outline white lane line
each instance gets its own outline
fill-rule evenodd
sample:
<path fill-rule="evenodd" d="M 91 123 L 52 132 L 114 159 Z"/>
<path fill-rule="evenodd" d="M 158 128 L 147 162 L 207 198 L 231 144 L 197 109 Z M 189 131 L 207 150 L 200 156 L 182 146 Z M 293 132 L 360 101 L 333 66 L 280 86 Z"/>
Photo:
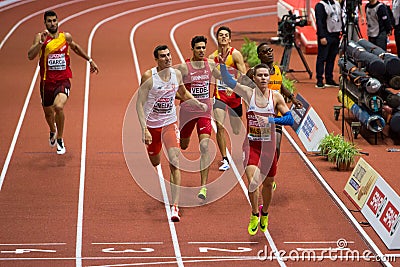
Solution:
<path fill-rule="evenodd" d="M 247 192 L 247 188 L 244 182 L 241 177 L 241 175 L 238 170 L 227 148 L 227 156 L 230 162 L 232 162 L 231 166 L 248 202 L 250 203 Z M 283 259 L 280 254 L 273 240 L 273 239 L 268 230 L 264 234 L 267 240 L 270 245 L 272 250 L 276 256 L 280 266 L 286 266 Z M 179 48 L 176 44 L 176 42 L 173 35 L 177 27 L 174 27 L 170 34 L 170 36 L 173 41 L 176 50 L 182 63 L 184 59 L 181 52 Z M 251 14 L 253 15 L 248 15 L 231 19 L 228 21 L 240 20 L 240 19 L 256 17 L 260 16 L 260 14 Z M 222 12 L 218 12 L 218 14 L 238 12 L 248 10 L 244 9 L 239 10 L 231 10 Z M 201 19 L 203 17 L 196 17 L 180 23 L 178 27 L 186 23 L 193 21 L 197 19 Z M 268 13 L 262 13 L 262 16 L 276 14 L 276 12 L 270 12 Z M 212 121 L 213 130 L 216 132 L 216 126 L 214 121 Z M 213 40 L 217 43 L 212 29 L 212 35 L 214 39 Z M 264 9 L 271 8 L 271 6 L 266 6 L 262 8 Z M 214 24 L 212 28 L 216 25 L 221 24 L 221 22 L 217 22 L 219 23 Z M 208 16 L 207 14 L 203 16 Z"/>
<path fill-rule="evenodd" d="M 4 181 L 15 147 L 21 128 L 32 93 L 39 73 L 39 66 L 37 65 L 35 72 L 22 109 L 12 141 L 0 176 L 0 192 Z M 120 1 L 108 4 L 106 4 L 87 9 L 83 11 L 74 14 L 64 19 L 59 22 L 59 26 L 73 18 L 84 14 L 90 12 L 100 9 L 109 7 L 113 5 L 122 4 L 134 1 L 139 1 L 135 0 L 130 1 Z M 33 14 L 25 18 L 20 21 L 14 26 L 12 31 L 10 31 L 8 35 L 11 35 L 14 30 L 23 22 L 30 18 Z M 82 0 L 77 0 L 73 1 L 67 2 L 63 4 L 50 7 L 48 8 L 54 8 L 63 6 L 74 3 L 84 1 Z M 2 44 L 4 44 L 8 36 L 3 40 Z M 33 13 L 38 15 L 40 12 Z M 43 12 L 48 9 L 46 9 L 41 11 Z"/>
<path fill-rule="evenodd" d="M 30 2 L 34 1 L 36 0 L 27 0 L 23 1 L 15 0 L 10 0 L 8 1 L 1 1 L 0 4 L 0 8 L 0 12 L 6 11 L 7 10 L 21 5 L 26 4 Z"/>
<path fill-rule="evenodd" d="M 257 244 L 260 242 L 251 242 L 253 241 L 246 242 L 238 241 L 239 242 L 231 241 L 233 242 L 220 241 L 222 242 L 216 241 L 206 241 L 202 242 L 204 241 L 197 242 L 193 241 L 195 242 L 188 242 L 188 244 Z"/>
<path fill-rule="evenodd" d="M 153 245 L 164 244 L 164 242 L 107 242 L 103 243 L 92 243 L 92 245 Z"/>
<path fill-rule="evenodd" d="M 314 174 L 317 179 L 321 184 L 337 205 L 348 218 L 353 225 L 361 235 L 364 240 L 374 252 L 378 256 L 382 259 L 384 259 L 384 255 L 378 247 L 370 237 L 360 225 L 358 221 L 357 221 L 349 210 L 326 181 L 316 168 L 306 156 L 297 144 L 284 127 L 283 128 L 283 132 L 284 134 L 303 160 Z M 382 261 L 381 260 L 381 264 L 388 267 L 392 266 L 390 262 Z"/>
<path fill-rule="evenodd" d="M 16 244 L 0 244 L 0 246 L 45 246 L 62 245 L 66 245 L 66 243 L 18 243 Z"/>
<path fill-rule="evenodd" d="M 27 16 L 20 20 L 15 24 L 5 37 L 0 44 L 0 51 L 8 39 L 13 33 L 21 24 L 35 16 L 39 15 L 43 15 L 43 13 L 47 10 L 52 9 L 56 9 L 65 6 L 80 2 L 85 1 L 83 0 L 75 0 L 71 1 L 56 5 L 49 7 L 45 9 L 40 10 Z"/>

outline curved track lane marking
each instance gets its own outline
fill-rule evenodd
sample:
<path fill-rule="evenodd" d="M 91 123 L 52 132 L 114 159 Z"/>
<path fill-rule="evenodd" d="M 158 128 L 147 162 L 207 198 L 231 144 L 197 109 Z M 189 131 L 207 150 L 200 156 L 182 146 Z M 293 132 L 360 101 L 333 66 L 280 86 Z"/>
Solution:
<path fill-rule="evenodd" d="M 74 0 L 68 2 L 52 6 L 45 9 L 40 10 L 34 13 L 29 15 L 18 21 L 12 28 L 4 38 L 0 44 L 0 51 L 8 39 L 19 26 L 26 21 L 37 15 L 42 15 L 46 10 L 50 9 L 54 9 L 65 6 L 80 2 L 85 1 L 83 0 Z"/>
<path fill-rule="evenodd" d="M 35 0 L 18 1 L 18 0 L 17 1 L 13 1 L 12 0 L 13 4 L 7 3 L 9 4 L 1 3 L 2 8 L 0 8 L 0 12 L 2 12 L 12 8 L 14 8 L 21 5 L 29 3 L 35 1 Z M 4 2 L 6 2 L 5 0 Z M 9 2 L 11 2 L 10 0 Z"/>

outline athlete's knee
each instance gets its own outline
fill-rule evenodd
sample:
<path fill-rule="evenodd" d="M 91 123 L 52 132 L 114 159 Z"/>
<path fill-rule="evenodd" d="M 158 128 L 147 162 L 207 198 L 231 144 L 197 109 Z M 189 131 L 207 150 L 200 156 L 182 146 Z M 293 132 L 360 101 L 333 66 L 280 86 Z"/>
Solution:
<path fill-rule="evenodd" d="M 63 112 L 64 108 L 64 105 L 62 104 L 55 104 L 54 107 L 54 109 L 56 113 L 60 113 Z"/>
<path fill-rule="evenodd" d="M 170 165 L 175 166 L 177 168 L 179 165 L 179 149 L 170 149 L 168 152 L 168 158 Z"/>
<path fill-rule="evenodd" d="M 203 154 L 208 154 L 209 152 L 208 140 L 202 139 L 204 140 L 200 141 L 199 148 L 200 146 L 200 153 Z"/>

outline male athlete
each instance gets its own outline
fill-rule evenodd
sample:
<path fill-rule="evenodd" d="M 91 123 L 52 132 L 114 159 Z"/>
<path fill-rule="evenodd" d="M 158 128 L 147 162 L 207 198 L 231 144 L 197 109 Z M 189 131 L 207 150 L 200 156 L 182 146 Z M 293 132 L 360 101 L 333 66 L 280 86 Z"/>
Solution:
<path fill-rule="evenodd" d="M 207 38 L 203 36 L 196 36 L 191 39 L 192 56 L 190 59 L 186 59 L 184 64 L 179 65 L 178 69 L 181 71 L 186 89 L 197 99 L 208 106 L 207 112 L 197 112 L 183 102 L 181 104 L 179 125 L 181 130 L 180 133 L 180 141 L 181 149 L 186 150 L 189 144 L 192 131 L 196 127 L 199 140 L 201 157 L 200 158 L 200 165 L 201 187 L 198 197 L 204 200 L 206 199 L 207 188 L 206 187 L 208 176 L 210 161 L 208 145 L 212 130 L 211 121 L 212 104 L 211 99 L 212 94 L 211 87 L 211 76 L 220 77 L 219 71 L 215 69 L 215 63 L 211 60 L 205 57 Z"/>
<path fill-rule="evenodd" d="M 154 49 L 153 53 L 157 66 L 145 72 L 141 78 L 141 85 L 138 91 L 138 97 L 136 105 L 137 112 L 142 131 L 142 141 L 146 144 L 149 158 L 154 167 L 160 164 L 160 155 L 162 144 L 166 147 L 169 162 L 172 200 L 171 213 L 171 220 L 175 222 L 180 222 L 180 217 L 178 205 L 179 199 L 179 187 L 181 183 L 181 177 L 178 158 L 180 151 L 179 131 L 177 121 L 176 108 L 174 102 L 175 98 L 185 101 L 193 107 L 203 112 L 207 110 L 207 106 L 195 99 L 185 87 L 182 80 L 182 75 L 179 70 L 172 69 L 172 58 L 168 46 L 164 45 L 159 45 Z"/>
<path fill-rule="evenodd" d="M 226 146 L 224 122 L 226 116 L 227 108 L 229 113 L 230 123 L 234 134 L 239 134 L 242 123 L 241 119 L 242 113 L 242 105 L 240 96 L 234 93 L 231 88 L 227 87 L 221 80 L 217 80 L 214 94 L 215 102 L 213 107 L 214 109 L 214 117 L 216 121 L 217 129 L 216 137 L 220 152 L 222 156 L 222 164 L 219 168 L 219 170 L 224 171 L 230 169 L 229 161 L 227 157 Z M 229 72 L 233 74 L 237 77 L 246 73 L 246 67 L 241 52 L 231 46 L 231 29 L 225 26 L 220 26 L 217 31 L 216 34 L 218 45 L 218 49 L 208 57 L 218 63 L 219 61 L 219 55 L 221 55 L 225 65 L 229 66 Z"/>
<path fill-rule="evenodd" d="M 60 32 L 58 26 L 58 19 L 57 15 L 54 11 L 50 10 L 44 13 L 44 22 L 46 30 L 36 34 L 33 43 L 28 52 L 28 57 L 31 61 L 39 54 L 39 62 L 41 79 L 40 84 L 40 93 L 46 121 L 50 129 L 49 143 L 51 147 L 57 146 L 57 154 L 63 155 L 66 151 L 63 139 L 64 125 L 65 116 L 64 109 L 68 99 L 71 87 L 70 80 L 72 77 L 72 72 L 70 68 L 70 58 L 69 47 L 78 55 L 86 60 L 90 63 L 90 69 L 92 73 L 98 73 L 99 69 L 93 59 L 88 56 L 78 44 L 73 41 L 70 33 L 66 32 Z"/>

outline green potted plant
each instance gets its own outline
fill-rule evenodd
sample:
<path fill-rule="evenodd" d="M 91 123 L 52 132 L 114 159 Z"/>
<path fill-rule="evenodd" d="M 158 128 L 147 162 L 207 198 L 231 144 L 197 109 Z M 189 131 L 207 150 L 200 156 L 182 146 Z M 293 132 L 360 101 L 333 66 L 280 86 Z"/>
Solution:
<path fill-rule="evenodd" d="M 241 48 L 241 52 L 243 56 L 244 60 L 249 66 L 251 68 L 260 63 L 260 59 L 258 58 L 257 49 L 257 43 L 254 41 L 252 41 L 246 37 L 244 38 L 244 42 Z"/>
<path fill-rule="evenodd" d="M 335 163 L 338 170 L 342 170 L 346 171 L 350 169 L 351 165 L 355 162 L 355 157 L 359 155 L 360 155 L 359 150 L 356 146 L 355 144 L 348 142 L 343 139 L 342 140 L 342 141 L 338 143 L 328 151 L 328 160 L 331 162 Z"/>
<path fill-rule="evenodd" d="M 343 141 L 343 137 L 340 135 L 336 135 L 332 132 L 324 136 L 321 140 L 319 144 L 318 149 L 319 150 L 321 155 L 326 157 L 327 159 L 329 151 L 338 144 Z"/>

